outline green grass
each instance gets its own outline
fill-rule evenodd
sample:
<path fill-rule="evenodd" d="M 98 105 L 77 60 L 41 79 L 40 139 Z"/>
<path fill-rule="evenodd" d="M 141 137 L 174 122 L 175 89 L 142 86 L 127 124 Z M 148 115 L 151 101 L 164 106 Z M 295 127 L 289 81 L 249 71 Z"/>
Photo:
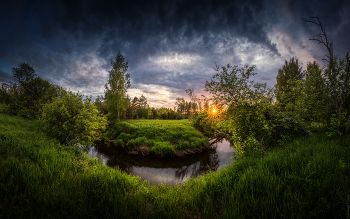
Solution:
<path fill-rule="evenodd" d="M 142 146 L 149 147 L 152 154 L 163 157 L 166 156 L 174 156 L 177 150 L 199 149 L 207 146 L 209 141 L 202 133 L 198 131 L 186 120 L 130 120 L 126 121 L 122 121 L 109 126 L 106 131 L 100 138 L 114 146 L 121 146 L 134 151 L 140 151 Z"/>
<path fill-rule="evenodd" d="M 152 185 L 123 173 L 119 170 L 104 166 L 83 154 L 77 147 L 60 145 L 57 140 L 49 138 L 41 131 L 40 122 L 0 114 L 0 218 L 346 218 L 346 201 L 350 186 L 349 178 L 350 172 L 350 136 L 342 136 L 337 139 L 324 137 L 299 138 L 290 143 L 271 150 L 261 156 L 250 156 L 239 159 L 224 169 L 207 174 L 200 178 L 192 179 L 182 186 Z"/>

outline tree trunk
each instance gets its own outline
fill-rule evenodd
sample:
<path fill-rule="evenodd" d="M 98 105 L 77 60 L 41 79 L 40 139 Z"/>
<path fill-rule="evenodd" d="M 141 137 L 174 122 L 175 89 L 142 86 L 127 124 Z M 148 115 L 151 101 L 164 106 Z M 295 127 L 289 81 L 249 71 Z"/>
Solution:
<path fill-rule="evenodd" d="M 319 124 L 319 135 L 321 135 L 321 128 Z"/>
<path fill-rule="evenodd" d="M 343 86 L 341 92 L 341 97 L 340 101 L 341 101 L 338 112 L 338 116 L 340 124 L 339 125 L 337 130 L 339 131 L 340 130 L 341 122 L 341 113 L 343 104 L 345 100 L 344 100 L 346 93 L 347 85 L 350 73 L 350 60 L 348 60 L 347 72 L 344 85 Z M 348 128 L 348 125 L 347 126 Z"/>
<path fill-rule="evenodd" d="M 349 115 L 346 127 L 346 132 L 345 130 L 346 134 L 347 134 L 349 130 L 350 119 L 350 115 Z"/>
<path fill-rule="evenodd" d="M 343 102 L 341 99 L 341 103 L 338 110 L 338 117 L 339 123 L 337 129 L 337 131 L 340 131 L 341 121 L 341 114 Z"/>
<path fill-rule="evenodd" d="M 350 72 L 350 60 L 347 55 L 348 62 L 347 71 L 347 73 L 344 86 L 343 87 L 343 93 L 346 88 L 347 82 L 349 78 Z M 349 130 L 350 116 L 349 114 L 348 120 L 346 126 L 346 131 L 344 132 L 348 133 Z M 344 97 L 344 92 L 342 95 L 343 99 Z"/>

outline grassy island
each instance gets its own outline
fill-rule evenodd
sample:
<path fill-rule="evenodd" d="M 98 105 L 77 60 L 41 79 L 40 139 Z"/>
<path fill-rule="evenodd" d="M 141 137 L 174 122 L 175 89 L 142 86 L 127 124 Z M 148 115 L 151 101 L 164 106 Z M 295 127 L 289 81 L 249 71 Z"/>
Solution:
<path fill-rule="evenodd" d="M 104 133 L 99 137 L 103 139 L 105 144 L 117 147 L 122 147 L 129 151 L 129 153 L 148 155 L 152 155 L 160 157 L 182 156 L 195 153 L 198 153 L 209 146 L 209 140 L 202 133 L 198 131 L 186 120 L 128 120 L 126 121 L 122 121 L 109 125 L 105 133 Z"/>

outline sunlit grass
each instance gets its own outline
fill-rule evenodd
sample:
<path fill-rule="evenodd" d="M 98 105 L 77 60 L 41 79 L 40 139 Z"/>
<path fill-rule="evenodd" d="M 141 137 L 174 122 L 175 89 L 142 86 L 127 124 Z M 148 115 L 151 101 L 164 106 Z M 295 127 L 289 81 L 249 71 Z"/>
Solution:
<path fill-rule="evenodd" d="M 183 185 L 170 186 L 164 185 L 150 185 L 136 177 L 132 177 L 116 169 L 101 165 L 94 159 L 87 157 L 77 147 L 61 145 L 58 141 L 47 137 L 41 130 L 40 122 L 0 114 L 0 218 L 346 218 L 347 208 L 346 202 L 350 186 L 349 176 L 350 172 L 350 136 L 334 138 L 321 137 L 299 138 L 288 144 L 272 149 L 264 154 L 241 158 L 225 168 L 188 181 Z"/>
<path fill-rule="evenodd" d="M 176 150 L 199 149 L 207 146 L 209 142 L 208 138 L 198 131 L 190 124 L 188 120 L 129 120 L 115 123 L 115 124 L 108 127 L 105 133 L 100 137 L 107 143 L 109 143 L 113 146 L 121 146 L 133 151 L 141 151 L 143 146 L 149 147 L 152 154 L 159 156 L 174 156 Z"/>

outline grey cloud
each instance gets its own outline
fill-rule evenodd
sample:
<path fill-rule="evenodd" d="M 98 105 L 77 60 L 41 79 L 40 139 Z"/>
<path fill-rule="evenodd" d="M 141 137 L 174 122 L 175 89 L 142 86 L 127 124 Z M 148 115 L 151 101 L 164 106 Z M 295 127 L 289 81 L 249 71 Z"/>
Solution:
<path fill-rule="evenodd" d="M 13 78 L 12 74 L 4 72 L 1 68 L 0 71 L 0 83 L 7 83 L 15 81 L 13 79 Z"/>

